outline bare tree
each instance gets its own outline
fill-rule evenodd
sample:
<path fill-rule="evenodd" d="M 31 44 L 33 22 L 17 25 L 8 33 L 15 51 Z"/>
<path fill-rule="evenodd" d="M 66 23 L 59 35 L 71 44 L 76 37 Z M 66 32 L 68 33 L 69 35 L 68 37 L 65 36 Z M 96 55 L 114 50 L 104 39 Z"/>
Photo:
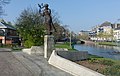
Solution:
<path fill-rule="evenodd" d="M 3 7 L 7 4 L 9 4 L 10 0 L 0 0 L 0 17 L 5 14 L 4 13 Z"/>

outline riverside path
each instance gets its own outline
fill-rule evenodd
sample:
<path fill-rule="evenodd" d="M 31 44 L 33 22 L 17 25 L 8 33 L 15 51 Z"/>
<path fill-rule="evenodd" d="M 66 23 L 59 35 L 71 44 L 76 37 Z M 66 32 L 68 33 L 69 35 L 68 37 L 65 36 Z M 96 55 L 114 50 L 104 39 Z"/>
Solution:
<path fill-rule="evenodd" d="M 18 61 L 12 53 L 11 51 L 10 53 L 10 49 L 9 49 L 4 48 L 0 49 L 0 76 L 33 76 L 33 75 L 28 69 L 24 67 L 25 66 L 21 64 L 19 60 Z"/>
<path fill-rule="evenodd" d="M 47 60 L 42 56 L 38 56 L 34 55 L 32 56 L 22 52 L 11 52 L 11 50 L 6 48 L 0 48 L 0 76 L 73 76 L 57 68 L 53 67 L 53 66 L 48 64 Z"/>

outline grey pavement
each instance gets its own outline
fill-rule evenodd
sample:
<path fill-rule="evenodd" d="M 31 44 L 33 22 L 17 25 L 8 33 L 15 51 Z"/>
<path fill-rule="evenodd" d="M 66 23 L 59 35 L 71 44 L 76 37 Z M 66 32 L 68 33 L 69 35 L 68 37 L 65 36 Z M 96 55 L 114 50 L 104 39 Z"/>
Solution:
<path fill-rule="evenodd" d="M 7 48 L 0 48 L 0 76 L 73 76 L 59 69 L 54 67 L 54 66 L 48 64 L 47 60 L 42 56 L 40 55 L 29 55 L 25 53 L 21 52 L 11 52 L 11 50 Z"/>
<path fill-rule="evenodd" d="M 27 68 L 17 59 L 16 58 L 12 53 L 13 52 L 7 52 L 10 50 L 4 49 L 0 49 L 0 76 L 33 76 L 33 73 Z"/>
<path fill-rule="evenodd" d="M 34 76 L 72 76 L 72 75 L 65 72 L 59 69 L 54 67 L 54 66 L 48 64 L 47 60 L 42 56 L 40 55 L 29 55 L 25 53 L 21 52 L 15 52 L 13 53 L 16 58 L 25 66 L 29 69 L 29 72 L 30 70 L 33 75 L 34 73 Z"/>
<path fill-rule="evenodd" d="M 0 48 L 0 52 L 11 52 L 11 49 L 7 48 Z"/>

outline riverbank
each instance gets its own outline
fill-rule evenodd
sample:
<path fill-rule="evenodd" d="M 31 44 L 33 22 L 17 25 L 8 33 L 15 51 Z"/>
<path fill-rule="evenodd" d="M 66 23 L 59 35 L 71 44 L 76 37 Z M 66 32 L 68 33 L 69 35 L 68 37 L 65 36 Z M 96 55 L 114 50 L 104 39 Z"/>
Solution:
<path fill-rule="evenodd" d="M 105 75 L 106 76 L 119 76 L 120 74 L 120 61 L 119 60 L 115 60 L 101 57 L 94 55 L 89 55 L 88 59 L 86 60 L 80 61 L 76 61 L 76 63 L 84 66 L 98 72 Z"/>
<path fill-rule="evenodd" d="M 110 42 L 96 42 L 96 44 L 101 45 L 114 46 L 120 46 L 120 43 Z"/>
<path fill-rule="evenodd" d="M 96 45 L 100 45 L 113 46 L 120 46 L 120 43 L 114 42 L 97 42 L 89 41 L 85 41 L 85 44 Z"/>
<path fill-rule="evenodd" d="M 68 43 L 64 42 L 66 43 L 61 43 L 57 44 L 59 43 L 55 44 L 55 48 L 65 48 L 69 50 L 70 51 L 76 51 L 78 50 L 74 49 L 74 45 L 72 43 L 70 48 L 70 43 L 66 42 Z"/>
<path fill-rule="evenodd" d="M 119 76 L 120 74 L 120 60 L 116 60 L 102 57 L 95 55 L 93 55 L 89 54 L 88 57 L 88 59 L 80 61 L 76 61 L 76 63 L 84 66 L 98 72 L 107 76 Z M 65 48 L 70 49 L 68 42 L 66 45 L 66 43 L 64 44 L 57 44 L 56 46 L 59 48 Z M 87 49 L 91 49 L 89 48 L 94 46 L 88 46 L 87 44 Z M 85 48 L 84 46 L 81 46 L 81 48 Z M 107 52 L 103 50 L 102 52 Z M 79 49 L 81 50 L 83 49 Z M 98 50 L 98 47 L 97 48 Z M 92 49 L 93 51 L 93 48 Z M 110 52 L 109 53 L 110 55 Z"/>

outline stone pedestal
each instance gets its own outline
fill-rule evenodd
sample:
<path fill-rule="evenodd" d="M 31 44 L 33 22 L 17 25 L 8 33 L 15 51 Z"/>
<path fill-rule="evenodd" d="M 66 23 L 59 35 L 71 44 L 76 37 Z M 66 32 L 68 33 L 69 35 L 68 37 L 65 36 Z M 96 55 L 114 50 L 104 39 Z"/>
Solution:
<path fill-rule="evenodd" d="M 54 36 L 52 35 L 45 35 L 44 38 L 44 56 L 45 58 L 49 58 L 54 48 Z"/>

